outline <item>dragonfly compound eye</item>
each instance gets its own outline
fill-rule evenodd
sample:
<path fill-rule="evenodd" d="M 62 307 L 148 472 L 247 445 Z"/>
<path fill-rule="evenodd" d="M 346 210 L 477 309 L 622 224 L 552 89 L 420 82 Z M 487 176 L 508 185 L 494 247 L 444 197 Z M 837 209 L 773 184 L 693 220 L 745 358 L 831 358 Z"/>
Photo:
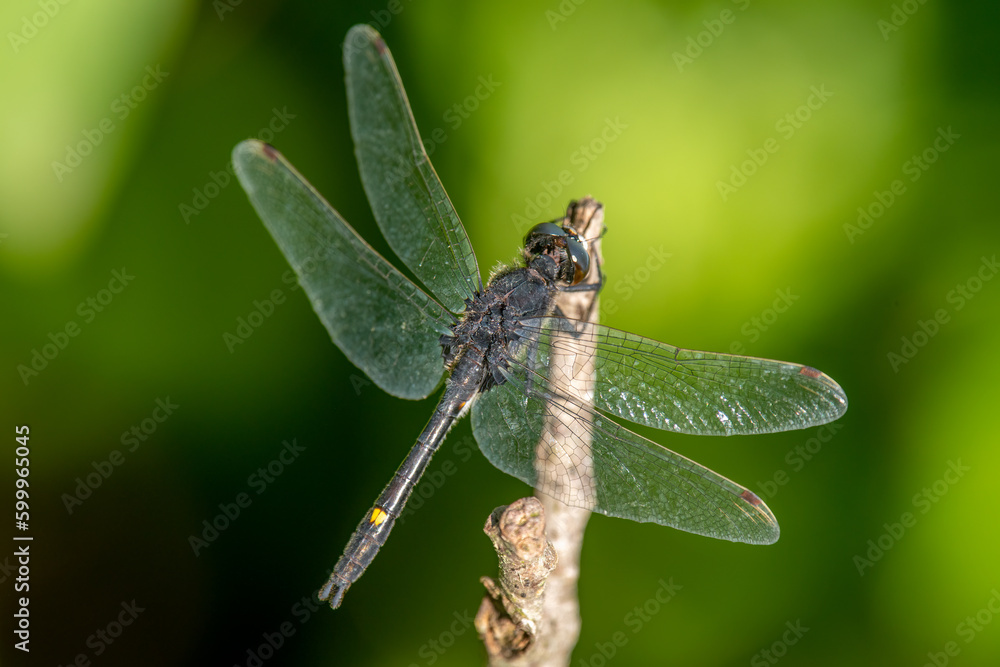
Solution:
<path fill-rule="evenodd" d="M 525 248 L 532 257 L 546 253 L 553 255 L 553 250 L 558 249 L 565 251 L 565 258 L 559 260 L 561 265 L 560 271 L 562 279 L 572 285 L 576 285 L 584 280 L 589 273 L 590 263 L 589 253 L 585 245 L 571 229 L 567 229 L 552 222 L 536 224 L 528 233 L 525 238 Z"/>
<path fill-rule="evenodd" d="M 540 223 L 531 228 L 525 237 L 524 245 L 532 255 L 536 255 L 557 244 L 559 239 L 567 236 L 567 232 L 563 228 L 552 222 Z"/>
<path fill-rule="evenodd" d="M 589 276 L 590 262 L 589 253 L 584 243 L 580 241 L 574 233 L 567 236 L 566 245 L 566 251 L 569 259 L 572 263 L 574 272 L 570 282 L 572 286 L 580 283 Z"/>

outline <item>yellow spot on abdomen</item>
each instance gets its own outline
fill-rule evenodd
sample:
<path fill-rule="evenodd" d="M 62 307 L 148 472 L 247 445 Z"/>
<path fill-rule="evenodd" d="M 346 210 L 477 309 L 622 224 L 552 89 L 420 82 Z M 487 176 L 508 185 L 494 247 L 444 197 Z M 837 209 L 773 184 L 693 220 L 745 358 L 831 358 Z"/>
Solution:
<path fill-rule="evenodd" d="M 374 524 L 378 526 L 385 522 L 388 518 L 388 514 L 382 509 L 378 507 L 375 507 L 370 518 L 370 523 Z"/>

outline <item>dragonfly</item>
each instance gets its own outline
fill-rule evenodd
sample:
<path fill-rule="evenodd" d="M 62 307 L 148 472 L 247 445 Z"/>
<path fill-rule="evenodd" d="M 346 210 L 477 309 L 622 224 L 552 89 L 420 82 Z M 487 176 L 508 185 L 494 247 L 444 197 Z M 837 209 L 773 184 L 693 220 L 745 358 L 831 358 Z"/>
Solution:
<path fill-rule="evenodd" d="M 562 314 L 555 302 L 560 293 L 599 289 L 601 268 L 590 258 L 590 243 L 569 223 L 541 222 L 526 234 L 520 263 L 497 271 L 484 288 L 471 242 L 426 153 L 393 58 L 381 36 L 367 24 L 350 29 L 343 47 L 349 116 L 361 179 L 376 221 L 391 250 L 417 280 L 413 281 L 374 250 L 274 147 L 256 140 L 243 141 L 232 151 L 236 173 L 254 208 L 294 270 L 318 317 L 345 356 L 383 390 L 402 399 L 424 399 L 445 385 L 439 402 L 412 449 L 356 529 L 318 597 L 337 609 L 349 587 L 361 577 L 385 542 L 416 484 L 455 421 L 470 412 L 473 433 L 483 454 L 494 466 L 564 503 L 610 516 L 663 525 L 710 537 L 753 544 L 771 544 L 779 538 L 779 525 L 767 505 L 752 491 L 626 428 L 624 421 L 676 433 L 720 436 L 769 433 L 820 425 L 841 417 L 847 409 L 847 396 L 833 379 L 808 365 L 685 349 Z M 581 359 L 589 359 L 586 392 L 574 385 L 575 368 Z M 556 439 L 547 425 L 554 420 L 567 425 Z"/>

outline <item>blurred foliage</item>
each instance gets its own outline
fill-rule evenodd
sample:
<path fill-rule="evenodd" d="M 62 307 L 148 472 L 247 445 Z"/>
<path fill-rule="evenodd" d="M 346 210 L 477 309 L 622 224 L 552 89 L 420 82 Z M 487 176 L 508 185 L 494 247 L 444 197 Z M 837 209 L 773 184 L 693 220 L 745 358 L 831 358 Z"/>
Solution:
<path fill-rule="evenodd" d="M 495 560 L 480 527 L 491 510 L 528 492 L 469 450 L 469 424 L 455 428 L 430 470 L 451 459 L 457 467 L 405 523 L 338 611 L 307 612 L 301 602 L 322 584 L 358 519 L 386 482 L 432 410 L 433 399 L 412 404 L 382 395 L 333 346 L 307 303 L 285 278 L 287 266 L 228 169 L 231 147 L 251 135 L 271 141 L 377 249 L 385 253 L 360 186 L 345 111 L 340 44 L 352 23 L 370 22 L 382 31 L 395 56 L 424 138 L 441 127 L 431 158 L 468 229 L 484 274 L 515 255 L 525 225 L 559 216 L 569 199 L 591 194 L 606 204 L 604 323 L 684 346 L 781 358 L 817 366 L 841 382 L 852 403 L 837 429 L 722 441 L 660 435 L 656 439 L 764 495 L 784 528 L 780 542 L 769 548 L 722 543 L 659 527 L 593 517 L 585 541 L 581 594 L 584 627 L 573 665 L 598 665 L 619 631 L 613 664 L 770 665 L 763 651 L 789 665 L 922 664 L 954 642 L 956 664 L 994 665 L 1000 653 L 999 578 L 1000 536 L 987 512 L 1000 463 L 994 427 L 1000 287 L 990 266 L 998 250 L 995 184 L 1000 98 L 996 3 L 569 2 L 155 2 L 16 0 L 0 8 L 3 155 L 0 159 L 0 400 L 3 427 L 32 426 L 32 650 L 48 663 L 69 664 L 81 652 L 100 664 L 253 664 L 251 653 L 290 629 L 265 664 L 422 665 L 478 664 L 483 653 L 463 614 L 473 614 Z M 196 556 L 189 541 L 243 493 L 251 503 Z M 145 611 L 109 645 L 94 639 L 132 599 Z M 262 476 L 287 439 L 305 448 L 278 476 Z M 640 610 L 669 580 L 684 587 L 668 604 Z M 242 319 L 261 323 L 243 343 L 226 345 Z M 7 641 L 0 661 L 18 663 Z M 8 620 L 15 595 L 3 595 Z"/>

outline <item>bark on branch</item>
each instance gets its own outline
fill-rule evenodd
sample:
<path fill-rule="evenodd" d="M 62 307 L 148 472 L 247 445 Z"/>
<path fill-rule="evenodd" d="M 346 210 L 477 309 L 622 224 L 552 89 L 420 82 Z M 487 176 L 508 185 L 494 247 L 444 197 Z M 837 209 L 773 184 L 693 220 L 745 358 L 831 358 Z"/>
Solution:
<path fill-rule="evenodd" d="M 491 665 L 510 664 L 522 664 L 518 660 L 532 646 L 543 616 L 543 604 L 546 580 L 556 565 L 557 557 L 551 543 L 546 539 L 544 513 L 539 499 L 528 497 L 495 509 L 486 522 L 484 530 L 492 541 L 500 562 L 499 582 L 485 576 L 480 579 L 489 593 L 482 602 L 475 621 L 477 629 L 486 646 Z"/>

